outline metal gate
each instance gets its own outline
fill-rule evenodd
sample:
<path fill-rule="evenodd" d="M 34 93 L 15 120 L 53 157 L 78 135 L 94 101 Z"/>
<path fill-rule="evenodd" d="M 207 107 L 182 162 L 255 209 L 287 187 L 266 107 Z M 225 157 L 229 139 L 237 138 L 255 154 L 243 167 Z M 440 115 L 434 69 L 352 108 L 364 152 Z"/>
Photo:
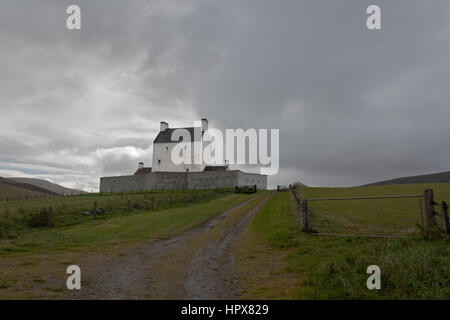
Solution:
<path fill-rule="evenodd" d="M 360 197 L 334 198 L 319 198 L 299 200 L 302 214 L 303 224 L 306 228 L 308 233 L 319 235 L 337 235 L 372 237 L 403 237 L 421 233 L 424 229 L 424 224 L 423 195 L 401 195 L 397 196 L 382 196 Z"/>

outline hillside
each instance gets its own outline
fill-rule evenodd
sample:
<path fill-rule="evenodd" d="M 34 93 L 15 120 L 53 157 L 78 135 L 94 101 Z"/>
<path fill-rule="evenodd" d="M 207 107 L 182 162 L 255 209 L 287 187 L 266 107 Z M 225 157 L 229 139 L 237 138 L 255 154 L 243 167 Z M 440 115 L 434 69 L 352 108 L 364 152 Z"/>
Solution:
<path fill-rule="evenodd" d="M 421 175 L 405 177 L 398 178 L 390 180 L 381 181 L 364 185 L 365 186 L 389 185 L 394 184 L 406 184 L 429 183 L 450 183 L 450 171 L 445 171 L 447 172 L 442 172 L 438 173 Z"/>
<path fill-rule="evenodd" d="M 39 198 L 53 196 L 57 194 L 48 190 L 39 187 L 34 185 L 23 183 L 0 177 L 0 201 L 9 200 L 20 200 L 30 198 Z"/>
<path fill-rule="evenodd" d="M 74 189 L 67 188 L 57 184 L 52 183 L 48 181 L 42 179 L 28 178 L 14 177 L 12 178 L 8 178 L 8 180 L 12 180 L 16 182 L 23 183 L 35 186 L 60 195 L 79 195 L 82 191 Z"/>

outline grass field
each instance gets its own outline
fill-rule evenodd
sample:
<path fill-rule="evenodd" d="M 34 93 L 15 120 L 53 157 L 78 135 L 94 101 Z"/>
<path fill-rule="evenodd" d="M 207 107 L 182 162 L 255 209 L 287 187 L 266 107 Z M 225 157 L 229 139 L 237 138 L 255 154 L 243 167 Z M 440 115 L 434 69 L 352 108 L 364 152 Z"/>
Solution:
<path fill-rule="evenodd" d="M 7 215 L 3 214 L 0 220 L 3 231 L 7 236 L 0 239 L 0 256 L 18 253 L 42 252 L 101 246 L 111 244 L 115 245 L 126 242 L 143 240 L 152 237 L 167 237 L 188 229 L 208 220 L 227 209 L 251 198 L 251 195 L 200 191 L 193 193 L 161 193 L 130 195 L 94 196 L 71 197 L 36 200 L 32 205 L 58 207 L 58 201 L 65 200 L 60 206 L 60 210 L 55 210 L 56 227 L 50 229 L 46 227 L 31 227 L 27 225 L 28 218 L 32 213 L 22 208 L 23 202 L 7 202 L 7 210 L 11 210 Z M 83 216 L 83 210 L 92 210 L 93 201 L 97 201 L 99 206 L 104 206 L 107 213 L 103 216 L 99 216 L 94 220 L 92 216 Z M 153 197 L 154 206 L 158 201 L 163 203 L 153 211 L 148 208 Z M 134 209 L 128 215 L 127 206 L 127 199 L 131 199 Z M 172 208 L 169 208 L 168 197 L 172 197 Z M 186 195 L 191 202 L 183 202 Z M 25 204 L 31 204 L 31 199 Z M 193 203 L 192 198 L 198 199 Z"/>
<path fill-rule="evenodd" d="M 418 233 L 403 239 L 376 239 L 357 237 L 322 237 L 301 233 L 299 216 L 294 199 L 289 192 L 281 192 L 274 195 L 248 223 L 235 248 L 236 268 L 236 277 L 241 289 L 237 297 L 243 299 L 450 299 L 450 242 L 448 237 L 437 237 L 432 240 L 426 239 Z M 215 192 L 211 190 L 204 195 L 204 191 L 186 192 L 158 192 L 138 194 L 88 195 L 68 197 L 60 197 L 14 202 L 4 202 L 0 204 L 0 229 L 3 235 L 0 239 L 0 272 L 8 281 L 0 285 L 0 297 L 14 297 L 21 292 L 10 295 L 7 288 L 21 288 L 32 274 L 45 274 L 44 266 L 52 265 L 57 271 L 77 257 L 88 256 L 90 252 L 107 252 L 113 255 L 121 254 L 127 248 L 148 239 L 167 238 L 196 226 L 218 215 L 228 209 L 253 197 L 253 195 Z M 410 185 L 349 188 L 304 188 L 301 192 L 306 198 L 371 196 L 407 194 L 421 194 L 425 188 L 434 188 L 436 201 L 450 199 L 450 184 L 434 184 L 430 185 Z M 386 217 L 392 223 L 416 223 L 417 214 L 410 214 L 412 206 L 417 210 L 417 204 L 405 205 L 389 200 L 383 206 Z M 326 219 L 347 226 L 354 224 L 373 223 L 371 215 L 360 216 L 356 210 L 343 217 L 338 209 L 313 207 L 317 214 L 327 214 Z M 30 224 L 30 219 L 39 215 L 40 208 L 54 208 L 55 227 L 51 229 Z M 366 286 L 366 268 L 370 265 L 378 265 L 381 269 L 382 290 L 368 290 Z M 93 220 L 93 215 L 85 215 L 83 211 L 92 210 L 94 201 L 107 212 Z M 240 214 L 251 204 L 221 222 L 237 223 Z M 128 214 L 128 199 L 133 206 Z M 361 208 L 368 203 L 358 203 L 357 208 Z M 35 294 L 32 284 L 28 291 Z M 172 200 L 172 208 L 169 208 L 169 196 Z M 154 210 L 149 209 L 153 198 Z"/>
<path fill-rule="evenodd" d="M 52 195 L 51 194 L 34 190 L 28 190 L 20 187 L 19 185 L 15 186 L 3 183 L 2 183 L 0 179 L 0 201 L 6 201 L 7 198 L 8 200 L 15 199 L 38 198 L 51 197 Z"/>
<path fill-rule="evenodd" d="M 309 235 L 301 232 L 299 216 L 292 198 L 288 193 L 282 192 L 275 195 L 258 213 L 249 223 L 236 249 L 238 268 L 238 278 L 246 284 L 247 289 L 241 293 L 240 298 L 249 299 L 413 299 L 450 299 L 450 242 L 447 236 L 430 241 L 419 236 L 402 239 L 376 239 L 356 237 L 321 237 Z M 433 187 L 437 200 L 449 199 L 450 184 L 435 184 L 433 185 L 411 185 L 353 188 L 307 188 L 302 191 L 306 197 L 339 197 L 421 193 L 425 187 Z M 382 290 L 367 290 L 366 283 L 368 276 L 365 269 L 370 265 L 378 265 L 381 269 Z"/>
<path fill-rule="evenodd" d="M 12 239 L 18 237 L 21 233 L 48 226 L 48 210 L 52 208 L 52 224 L 56 227 L 75 225 L 84 222 L 93 220 L 94 205 L 105 210 L 105 214 L 97 214 L 95 220 L 105 220 L 122 215 L 139 213 L 145 211 L 157 211 L 168 208 L 181 207 L 226 196 L 225 190 L 218 191 L 214 190 L 198 191 L 181 192 L 158 191 L 130 194 L 107 194 L 101 195 L 97 194 L 78 196 L 60 196 L 47 198 L 16 201 L 0 202 L 0 238 L 7 238 Z M 127 205 L 130 200 L 130 211 Z"/>
<path fill-rule="evenodd" d="M 311 230 L 326 233 L 350 233 L 376 235 L 395 235 L 402 236 L 421 233 L 422 219 L 425 220 L 424 205 L 419 198 L 401 198 L 395 199 L 388 198 L 384 199 L 340 200 L 309 201 L 308 206 L 310 210 Z M 304 188 L 300 190 L 305 199 L 318 198 L 336 198 L 378 196 L 422 195 L 425 189 L 430 188 L 435 190 L 435 201 L 450 201 L 450 184 L 442 183 L 431 184 L 393 185 L 350 188 Z M 437 224 L 442 226 L 442 218 L 436 217 Z M 438 206 L 434 209 L 439 211 Z"/>

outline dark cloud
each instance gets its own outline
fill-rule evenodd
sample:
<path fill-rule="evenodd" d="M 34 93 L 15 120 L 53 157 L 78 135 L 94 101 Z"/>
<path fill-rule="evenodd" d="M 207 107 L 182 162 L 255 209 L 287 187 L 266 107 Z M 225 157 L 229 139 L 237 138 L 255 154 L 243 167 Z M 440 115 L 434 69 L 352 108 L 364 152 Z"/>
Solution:
<path fill-rule="evenodd" d="M 70 31 L 65 28 L 65 9 L 75 1 L 23 1 L 4 0 L 0 6 L 0 175 L 35 174 L 69 185 L 87 188 L 97 187 L 99 176 L 133 172 L 137 161 L 151 162 L 151 142 L 157 131 L 161 120 L 184 126 L 201 117 L 208 117 L 212 125 L 221 128 L 280 128 L 280 173 L 268 180 L 272 184 L 301 180 L 307 184 L 330 185 L 352 185 L 405 175 L 448 170 L 450 128 L 448 124 L 450 93 L 447 88 L 450 79 L 450 4 L 444 0 L 415 2 L 378 0 L 382 13 L 382 31 L 368 31 L 365 27 L 365 8 L 374 1 L 291 0 L 171 1 L 76 1 L 82 8 L 82 31 Z M 61 173 L 61 167 L 71 171 Z"/>

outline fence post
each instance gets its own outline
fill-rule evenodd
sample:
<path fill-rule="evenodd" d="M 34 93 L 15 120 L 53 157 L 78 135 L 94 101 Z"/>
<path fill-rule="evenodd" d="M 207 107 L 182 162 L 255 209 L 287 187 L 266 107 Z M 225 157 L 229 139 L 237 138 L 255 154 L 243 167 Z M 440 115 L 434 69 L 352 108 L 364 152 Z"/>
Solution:
<path fill-rule="evenodd" d="M 93 210 L 94 220 L 96 219 L 97 211 L 97 202 L 94 202 L 94 206 Z"/>
<path fill-rule="evenodd" d="M 48 214 L 47 220 L 48 218 L 48 227 L 51 228 L 53 227 L 53 210 L 51 206 L 48 209 L 47 216 Z"/>
<path fill-rule="evenodd" d="M 434 217 L 435 213 L 434 208 L 435 203 L 434 200 L 433 189 L 426 189 L 424 192 L 425 211 L 426 215 L 426 219 L 427 229 L 428 229 L 436 225 L 436 222 Z"/>
<path fill-rule="evenodd" d="M 128 205 L 127 209 L 128 215 L 130 213 L 131 209 L 131 201 L 129 198 L 127 204 Z"/>
<path fill-rule="evenodd" d="M 308 209 L 308 205 L 307 200 L 299 200 L 300 202 L 300 211 L 301 215 L 302 231 L 305 232 L 309 233 L 309 226 Z"/>
<path fill-rule="evenodd" d="M 151 201 L 151 209 L 153 212 L 154 208 L 154 199 L 152 196 Z"/>
<path fill-rule="evenodd" d="M 444 230 L 446 234 L 450 234 L 450 230 L 448 214 L 448 206 L 446 202 L 444 200 L 442 203 L 441 210 L 442 216 L 444 223 Z"/>

